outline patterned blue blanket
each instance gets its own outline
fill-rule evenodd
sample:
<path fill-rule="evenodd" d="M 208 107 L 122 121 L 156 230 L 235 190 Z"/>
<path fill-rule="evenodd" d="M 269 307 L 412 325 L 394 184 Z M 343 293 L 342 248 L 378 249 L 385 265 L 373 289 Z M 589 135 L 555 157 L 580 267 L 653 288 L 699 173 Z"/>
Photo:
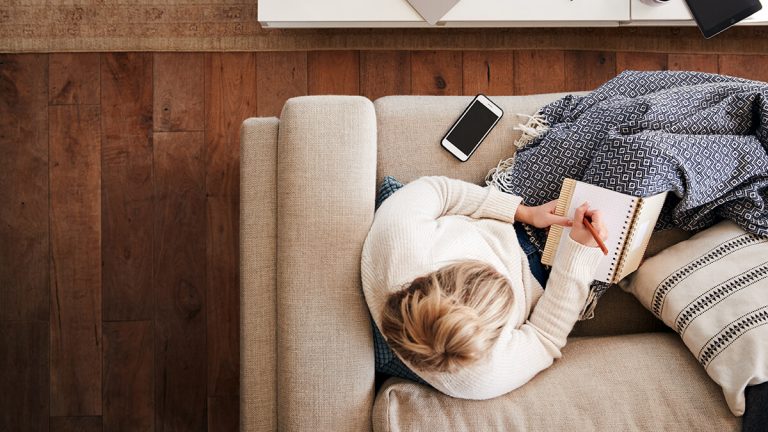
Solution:
<path fill-rule="evenodd" d="M 567 96 L 542 108 L 521 140 L 513 163 L 503 163 L 489 174 L 488 181 L 503 190 L 523 197 L 527 205 L 538 205 L 557 198 L 563 179 L 568 177 L 634 196 L 648 196 L 671 190 L 656 229 L 676 227 L 691 231 L 706 228 L 723 219 L 731 219 L 746 230 L 759 235 L 768 235 L 768 84 L 719 75 L 691 72 L 643 72 L 627 71 L 585 96 Z M 531 233 L 539 247 L 544 244 L 544 232 L 534 229 Z"/>

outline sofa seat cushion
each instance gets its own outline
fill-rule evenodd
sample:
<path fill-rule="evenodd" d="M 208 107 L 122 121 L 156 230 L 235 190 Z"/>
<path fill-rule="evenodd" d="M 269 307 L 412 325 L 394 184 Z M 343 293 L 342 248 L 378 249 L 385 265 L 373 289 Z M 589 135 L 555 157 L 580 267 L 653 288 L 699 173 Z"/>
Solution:
<path fill-rule="evenodd" d="M 564 357 L 520 389 L 495 399 L 480 401 L 454 399 L 425 386 L 398 379 L 391 379 L 386 382 L 377 396 L 373 414 L 373 431 L 487 431 L 496 430 L 515 431 L 589 430 L 604 431 L 629 430 L 653 431 L 660 430 L 698 430 L 727 431 L 740 430 L 741 420 L 730 413 L 720 390 L 706 375 L 675 335 L 662 333 L 648 333 L 622 336 L 572 339 L 562 352 Z"/>

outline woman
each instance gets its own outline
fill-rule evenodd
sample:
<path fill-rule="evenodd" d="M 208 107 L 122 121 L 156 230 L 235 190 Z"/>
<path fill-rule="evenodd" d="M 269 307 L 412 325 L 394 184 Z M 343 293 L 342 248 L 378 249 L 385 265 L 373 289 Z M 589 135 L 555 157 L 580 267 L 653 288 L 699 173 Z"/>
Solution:
<path fill-rule="evenodd" d="M 397 355 L 415 374 L 440 391 L 454 397 L 470 399 L 487 399 L 501 395 L 521 386 L 561 356 L 561 350 L 585 303 L 594 271 L 602 257 L 594 239 L 583 224 L 583 218 L 588 215 L 603 239 L 608 236 L 599 211 L 590 210 L 587 203 L 578 208 L 573 221 L 554 215 L 554 201 L 539 207 L 523 206 L 521 198 L 501 192 L 493 187 L 483 187 L 443 177 L 425 177 L 408 184 L 387 200 L 378 210 L 363 250 L 361 269 L 365 296 L 375 323 Z M 555 224 L 570 226 L 572 230 L 552 269 L 545 291 L 534 275 L 518 238 L 527 246 L 516 230 L 514 221 L 542 228 Z"/>

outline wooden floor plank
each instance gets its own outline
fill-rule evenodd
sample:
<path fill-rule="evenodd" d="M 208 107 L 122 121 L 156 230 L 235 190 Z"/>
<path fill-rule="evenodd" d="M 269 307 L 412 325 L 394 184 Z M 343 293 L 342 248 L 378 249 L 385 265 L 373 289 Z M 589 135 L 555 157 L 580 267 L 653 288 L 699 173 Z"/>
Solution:
<path fill-rule="evenodd" d="M 243 120 L 256 115 L 257 100 L 256 69 L 256 57 L 254 53 L 206 53 L 205 78 L 206 120 L 205 126 L 206 160 L 206 190 L 210 196 L 228 196 L 239 195 L 239 130 Z"/>
<path fill-rule="evenodd" d="M 361 51 L 360 56 L 360 94 L 371 100 L 375 100 L 383 96 L 411 94 L 411 51 Z"/>
<path fill-rule="evenodd" d="M 49 104 L 54 105 L 77 104 L 100 104 L 100 53 L 51 53 L 49 59 Z"/>
<path fill-rule="evenodd" d="M 411 60 L 409 51 L 361 51 L 360 56 L 360 74 L 361 95 L 365 96 L 372 100 L 389 95 L 407 95 L 411 93 Z"/>
<path fill-rule="evenodd" d="M 204 53 L 154 53 L 154 69 L 153 126 L 155 131 L 200 131 L 204 129 Z"/>
<path fill-rule="evenodd" d="M 559 50 L 546 51 L 532 50 L 523 50 L 514 52 L 514 84 L 515 90 L 514 94 L 521 95 L 560 92 L 565 91 L 565 77 L 564 52 Z"/>
<path fill-rule="evenodd" d="M 727 55 L 723 54 L 719 56 L 719 73 L 727 75 L 761 81 L 768 81 L 768 55 Z"/>
<path fill-rule="evenodd" d="M 360 91 L 360 59 L 358 51 L 310 51 L 308 55 L 308 92 L 312 95 L 358 95 Z"/>
<path fill-rule="evenodd" d="M 307 73 L 307 54 L 304 50 L 295 52 L 260 52 L 256 54 L 256 74 L 258 78 L 256 93 L 258 95 L 256 113 L 260 117 L 279 116 L 286 100 L 293 97 L 302 96 L 308 94 Z"/>
<path fill-rule="evenodd" d="M 153 110 L 152 55 L 148 53 L 108 53 L 102 55 L 101 67 L 102 119 L 102 218 L 103 288 L 104 320 L 140 320 L 151 319 L 153 315 L 152 276 L 153 207 L 152 148 L 152 114 Z"/>
<path fill-rule="evenodd" d="M 565 91 L 589 91 L 593 90 L 616 75 L 616 55 L 612 52 L 582 51 L 567 51 L 565 54 Z"/>
<path fill-rule="evenodd" d="M 473 96 L 480 93 L 487 95 L 510 95 L 514 93 L 514 51 L 464 51 L 463 56 L 463 94 Z"/>
<path fill-rule="evenodd" d="M 226 432 L 237 431 L 239 423 L 238 410 L 239 399 L 235 396 L 229 397 L 213 397 L 208 399 L 208 432 Z"/>
<path fill-rule="evenodd" d="M 103 424 L 105 432 L 134 431 L 154 431 L 154 360 L 153 327 L 152 321 L 122 321 L 120 322 L 104 322 L 103 327 L 104 348 L 103 353 L 104 382 L 103 401 Z"/>
<path fill-rule="evenodd" d="M 50 178 L 51 298 L 51 415 L 56 416 L 101 416 L 101 338 L 102 310 L 101 287 L 101 204 L 100 111 L 97 105 L 62 105 L 49 108 Z"/>
<path fill-rule="evenodd" d="M 411 55 L 411 92 L 415 95 L 461 95 L 463 86 L 462 73 L 462 51 L 414 51 Z"/>
<path fill-rule="evenodd" d="M 238 275 L 239 263 L 239 197 L 209 197 L 207 201 L 207 293 L 206 297 L 207 313 L 208 369 L 208 396 L 234 396 L 239 394 L 239 279 Z"/>
<path fill-rule="evenodd" d="M 49 430 L 49 332 L 48 323 L 41 321 L 20 322 L 0 321 L 0 383 L 0 423 L 0 431 L 18 431 L 41 432 Z"/>
<path fill-rule="evenodd" d="M 102 417 L 51 417 L 50 432 L 102 432 Z"/>
<path fill-rule="evenodd" d="M 49 283 L 48 262 L 49 258 L 48 177 L 48 72 L 48 59 L 46 55 L 0 55 L 0 204 L 0 294 L 0 320 L 34 320 L 47 321 L 49 316 Z"/>
<path fill-rule="evenodd" d="M 662 53 L 623 52 L 616 52 L 616 72 L 619 73 L 626 70 L 636 70 L 651 71 L 666 70 L 668 67 L 667 63 L 668 59 L 666 54 Z"/>
<path fill-rule="evenodd" d="M 255 115 L 256 103 L 262 96 L 256 88 L 256 74 L 280 72 L 287 75 L 289 71 L 293 74 L 289 79 L 275 81 L 283 90 L 267 89 L 265 108 L 274 112 L 292 92 L 302 92 L 306 84 L 306 66 L 302 54 L 287 56 L 260 57 L 260 70 L 256 70 L 256 57 L 243 54 L 236 56 L 224 56 L 211 54 L 208 60 L 208 69 L 212 72 L 206 75 L 207 124 L 206 135 L 206 167 L 207 215 L 205 221 L 207 225 L 207 240 L 204 246 L 206 265 L 205 288 L 208 294 L 205 307 L 210 314 L 205 331 L 207 335 L 207 395 L 231 395 L 239 393 L 239 325 L 238 242 L 239 160 L 239 126 L 245 118 Z M 234 93 L 230 86 L 233 81 L 238 82 L 243 90 Z"/>
<path fill-rule="evenodd" d="M 670 70 L 679 71 L 695 71 L 711 73 L 718 73 L 718 56 L 714 54 L 668 54 L 668 64 Z"/>
<path fill-rule="evenodd" d="M 156 210 L 155 223 L 156 240 L 154 250 L 155 272 L 154 281 L 156 300 L 155 331 L 155 394 L 156 400 L 155 427 L 158 432 L 203 430 L 206 426 L 206 361 L 205 240 L 205 194 L 204 135 L 199 132 L 175 132 L 171 133 L 154 133 L 154 145 Z"/>

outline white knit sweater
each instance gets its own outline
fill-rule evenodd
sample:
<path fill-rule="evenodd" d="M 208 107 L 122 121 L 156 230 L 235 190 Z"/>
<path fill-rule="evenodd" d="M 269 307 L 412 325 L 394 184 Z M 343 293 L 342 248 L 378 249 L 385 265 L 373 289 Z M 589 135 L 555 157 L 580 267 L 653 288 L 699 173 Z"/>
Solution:
<path fill-rule="evenodd" d="M 374 321 L 381 328 L 382 312 L 388 296 L 402 288 L 417 277 L 427 274 L 453 262 L 470 259 L 488 263 L 509 279 L 513 288 L 515 303 L 508 322 L 488 356 L 483 360 L 453 373 L 429 372 L 422 371 L 405 362 L 413 371 L 438 390 L 453 397 L 472 399 L 488 399 L 504 394 L 523 385 L 561 356 L 561 350 L 585 303 L 594 271 L 602 256 L 599 249 L 580 245 L 569 238 L 553 267 L 545 292 L 532 275 L 527 259 L 520 246 L 512 223 L 521 198 L 501 192 L 493 187 L 484 187 L 443 177 L 423 177 L 407 185 L 385 201 L 376 213 L 372 227 L 363 248 L 361 270 L 364 293 Z"/>

